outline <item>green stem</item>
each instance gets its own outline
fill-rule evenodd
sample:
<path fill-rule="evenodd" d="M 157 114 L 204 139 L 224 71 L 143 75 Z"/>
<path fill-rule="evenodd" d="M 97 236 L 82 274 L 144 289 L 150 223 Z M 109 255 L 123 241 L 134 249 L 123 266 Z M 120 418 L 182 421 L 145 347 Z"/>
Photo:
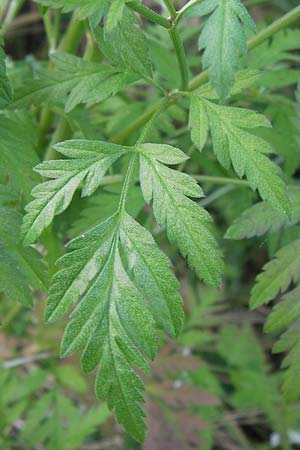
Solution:
<path fill-rule="evenodd" d="M 57 153 L 54 149 L 53 146 L 57 143 L 68 138 L 70 135 L 70 127 L 67 121 L 64 117 L 63 117 L 59 119 L 56 129 L 52 137 L 49 145 L 46 151 L 44 159 L 47 160 L 57 159 Z"/>
<path fill-rule="evenodd" d="M 248 41 L 248 48 L 253 49 L 271 36 L 300 18 L 300 5 L 279 19 L 262 31 Z M 114 142 L 121 143 L 129 135 L 136 130 L 146 123 L 153 111 L 157 107 L 157 103 L 156 103 L 148 109 L 144 115 L 140 116 L 137 120 L 133 122 L 126 128 L 116 135 L 113 140 Z M 209 75 L 207 70 L 205 70 L 190 81 L 188 88 L 189 91 L 192 91 L 209 81 Z"/>
<path fill-rule="evenodd" d="M 172 19 L 175 20 L 177 13 L 173 3 L 172 0 L 163 0 L 164 3 L 169 12 Z"/>
<path fill-rule="evenodd" d="M 174 25 L 178 25 L 177 24 L 181 19 L 184 14 L 186 14 L 187 11 L 193 7 L 199 4 L 205 0 L 191 0 L 187 3 L 177 12 L 176 17 L 174 21 Z"/>
<path fill-rule="evenodd" d="M 105 186 L 119 183 L 123 181 L 124 181 L 124 175 L 120 174 L 115 174 L 117 175 L 110 175 L 104 176 L 100 183 L 100 186 Z"/>
<path fill-rule="evenodd" d="M 125 177 L 119 203 L 118 211 L 120 215 L 121 216 L 125 210 L 127 197 L 129 189 L 134 180 L 133 181 L 134 170 L 138 157 L 138 153 L 134 152 L 130 159 L 129 163 Z"/>
<path fill-rule="evenodd" d="M 134 174 L 134 168 L 135 168 L 139 153 L 138 152 L 138 147 L 143 143 L 152 127 L 155 120 L 165 108 L 167 108 L 169 101 L 170 103 L 170 98 L 166 97 L 157 107 L 143 129 L 135 145 L 134 149 L 134 153 L 131 158 L 128 167 L 125 177 L 123 188 L 121 194 L 118 211 L 121 215 L 125 209 L 127 196 L 130 186 L 134 180 L 133 178 Z"/>
<path fill-rule="evenodd" d="M 61 42 L 59 47 L 59 51 L 64 52 L 75 53 L 78 47 L 82 37 L 85 27 L 85 23 L 82 21 L 78 21 L 73 15 L 70 22 L 67 30 Z"/>
<path fill-rule="evenodd" d="M 144 125 L 152 116 L 164 100 L 165 99 L 159 99 L 159 100 L 146 110 L 144 114 L 143 114 L 139 117 L 127 127 L 123 130 L 115 135 L 111 138 L 111 141 L 115 143 L 123 143 L 126 139 L 129 136 L 134 132 Z"/>
<path fill-rule="evenodd" d="M 48 9 L 44 15 L 43 13 L 43 21 L 47 37 L 49 52 L 51 53 L 55 50 L 56 42 L 56 34 L 54 29 L 52 23 L 49 10 Z"/>
<path fill-rule="evenodd" d="M 126 3 L 127 7 L 137 12 L 150 21 L 159 25 L 165 28 L 170 28 L 170 21 L 166 18 L 156 13 L 156 12 L 140 3 L 136 1 L 130 1 Z"/>
<path fill-rule="evenodd" d="M 211 194 L 204 198 L 199 201 L 199 205 L 206 208 L 206 207 L 220 198 L 235 190 L 236 186 L 229 184 L 230 185 L 225 185 L 215 190 Z"/>
<path fill-rule="evenodd" d="M 187 63 L 184 47 L 180 36 L 177 31 L 175 21 L 176 21 L 177 13 L 172 1 L 173 0 L 163 0 L 164 3 L 169 12 L 172 25 L 168 30 L 174 47 L 179 67 L 180 71 L 181 79 L 181 89 L 185 90 L 188 85 L 188 77 L 189 79 Z"/>
<path fill-rule="evenodd" d="M 188 67 L 187 65 L 185 52 L 184 48 L 183 43 L 175 27 L 168 30 L 173 43 L 179 67 L 181 79 L 181 83 L 180 88 L 183 90 L 187 89 L 188 85 L 189 78 Z"/>
<path fill-rule="evenodd" d="M 300 6 L 298 6 L 274 22 L 256 35 L 249 39 L 247 43 L 248 50 L 250 50 L 261 44 L 263 42 L 273 36 L 273 35 L 297 20 L 300 19 Z"/>
<path fill-rule="evenodd" d="M 216 184 L 231 184 L 249 187 L 249 185 L 248 181 L 234 178 L 220 177 L 215 176 L 197 175 L 193 175 L 194 178 L 198 181 L 206 182 Z"/>

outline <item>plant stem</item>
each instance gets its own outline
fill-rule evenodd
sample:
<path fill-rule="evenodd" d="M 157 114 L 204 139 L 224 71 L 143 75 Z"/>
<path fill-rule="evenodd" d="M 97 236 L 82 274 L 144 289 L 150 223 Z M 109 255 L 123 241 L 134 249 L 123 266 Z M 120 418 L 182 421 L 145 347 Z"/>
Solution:
<path fill-rule="evenodd" d="M 174 19 L 174 24 L 177 25 L 177 24 L 185 13 L 190 9 L 195 6 L 201 3 L 204 0 L 191 0 L 187 3 L 177 12 L 175 20 Z"/>
<path fill-rule="evenodd" d="M 119 203 L 118 211 L 120 215 L 122 215 L 125 209 L 128 192 L 129 189 L 134 180 L 133 181 L 134 170 L 138 157 L 138 153 L 134 152 L 130 159 L 128 167 L 126 173 L 122 190 Z"/>
<path fill-rule="evenodd" d="M 247 41 L 247 45 L 248 51 L 256 47 L 282 29 L 286 27 L 300 18 L 300 6 L 298 6 L 277 20 L 260 32 Z"/>
<path fill-rule="evenodd" d="M 169 28 L 169 32 L 175 51 L 179 67 L 181 79 L 181 83 L 180 88 L 183 90 L 187 89 L 188 85 L 189 76 L 184 47 L 180 36 L 175 27 L 170 29 Z"/>
<path fill-rule="evenodd" d="M 222 197 L 235 190 L 236 186 L 229 184 L 230 185 L 225 185 L 217 189 L 209 195 L 198 202 L 199 206 L 206 207 L 210 204 Z"/>
<path fill-rule="evenodd" d="M 63 52 L 75 53 L 80 43 L 85 27 L 84 22 L 76 20 L 74 16 L 72 16 L 67 31 L 63 37 L 59 46 L 59 50 Z M 56 159 L 57 153 L 51 146 L 60 140 L 65 139 L 68 135 L 69 126 L 65 118 L 61 118 L 58 123 L 56 130 L 52 137 L 51 141 L 45 153 L 45 159 Z M 51 125 L 53 114 L 49 107 L 42 110 L 40 123 L 41 128 L 45 134 Z"/>
<path fill-rule="evenodd" d="M 136 1 L 130 1 L 126 3 L 127 7 L 137 12 L 150 21 L 159 25 L 165 28 L 170 28 L 170 21 L 166 18 L 156 13 L 156 12 L 140 3 Z"/>
<path fill-rule="evenodd" d="M 54 150 L 53 145 L 69 137 L 70 132 L 70 128 L 68 123 L 66 119 L 63 117 L 59 119 L 56 129 L 52 137 L 49 145 L 46 151 L 44 159 L 47 160 L 55 159 L 57 156 L 57 152 Z"/>
<path fill-rule="evenodd" d="M 74 17 L 76 16 L 72 16 L 67 30 L 61 42 L 59 47 L 59 51 L 64 52 L 75 53 L 78 47 L 82 37 L 85 28 L 85 24 L 83 21 L 79 21 Z"/>
<path fill-rule="evenodd" d="M 50 13 L 50 12 L 48 9 L 44 15 L 43 13 L 43 20 L 46 33 L 47 37 L 48 44 L 49 48 L 49 52 L 51 53 L 55 50 L 56 44 L 56 34 L 52 24 Z"/>
<path fill-rule="evenodd" d="M 163 2 L 165 5 L 170 14 L 170 17 L 174 20 L 175 20 L 177 13 L 173 3 L 172 0 L 163 0 Z"/>
<path fill-rule="evenodd" d="M 115 174 L 117 175 L 110 175 L 104 176 L 100 183 L 100 186 L 105 186 L 114 184 L 119 183 L 123 181 L 124 181 L 124 175 L 120 174 Z"/>
<path fill-rule="evenodd" d="M 197 175 L 193 175 L 194 178 L 198 181 L 206 182 L 216 184 L 229 184 L 233 185 L 233 184 L 242 186 L 249 187 L 249 185 L 248 181 L 234 178 L 221 177 L 215 176 Z"/>
<path fill-rule="evenodd" d="M 126 139 L 126 138 L 145 124 L 152 116 L 164 100 L 164 98 L 161 98 L 145 111 L 145 113 L 143 114 L 122 131 L 115 135 L 111 138 L 111 141 L 115 143 L 123 143 Z"/>
<path fill-rule="evenodd" d="M 121 215 L 125 209 L 127 196 L 130 186 L 133 182 L 134 171 L 138 158 L 138 147 L 143 143 L 149 132 L 153 124 L 156 119 L 165 108 L 167 108 L 169 101 L 170 103 L 170 98 L 166 97 L 157 107 L 155 111 L 153 111 L 152 115 L 149 120 L 146 124 L 136 142 L 134 154 L 132 156 L 129 163 L 128 168 L 126 173 L 122 190 L 118 210 Z"/>
<path fill-rule="evenodd" d="M 180 71 L 181 79 L 181 89 L 185 90 L 188 85 L 188 70 L 185 52 L 182 40 L 176 29 L 175 21 L 177 16 L 177 13 L 172 1 L 173 0 L 163 0 L 164 3 L 170 14 L 171 27 L 168 30 L 174 47 L 179 67 Z"/>

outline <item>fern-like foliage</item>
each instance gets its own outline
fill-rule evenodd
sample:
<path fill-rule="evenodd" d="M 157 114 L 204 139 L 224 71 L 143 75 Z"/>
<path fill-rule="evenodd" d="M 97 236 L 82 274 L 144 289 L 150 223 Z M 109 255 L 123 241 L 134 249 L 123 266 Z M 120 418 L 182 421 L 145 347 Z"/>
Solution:
<path fill-rule="evenodd" d="M 53 0 L 34 0 L 41 5 L 57 9 L 62 9 L 63 12 L 75 11 L 78 18 L 82 20 L 88 18 L 90 22 L 95 27 L 103 17 L 107 23 L 107 29 L 110 30 L 114 28 L 118 23 L 122 16 L 125 4 L 125 0 Z"/>
<path fill-rule="evenodd" d="M 262 272 L 257 276 L 255 284 L 251 292 L 250 307 L 256 308 L 273 300 L 282 293 L 286 292 L 290 285 L 297 286 L 280 298 L 271 312 L 265 325 L 265 331 L 269 333 L 283 333 L 273 348 L 273 352 L 288 352 L 281 366 L 286 369 L 284 375 L 283 391 L 287 401 L 295 400 L 300 392 L 299 376 L 300 372 L 299 356 L 300 344 L 300 324 L 299 320 L 300 302 L 299 291 L 300 273 L 300 239 L 296 239 L 283 247 L 276 253 L 274 259 L 265 264 Z M 298 222 L 300 218 L 299 209 L 299 187 L 290 187 L 289 191 L 292 207 L 292 219 L 288 220 L 274 211 L 264 201 L 251 207 L 242 214 L 227 231 L 226 238 L 241 239 L 245 237 L 259 236 L 269 231 L 273 232 L 292 225 Z"/>
<path fill-rule="evenodd" d="M 275 232 L 283 228 L 292 226 L 296 224 L 300 221 L 300 188 L 295 186 L 290 186 L 287 191 L 291 204 L 291 219 L 270 207 L 270 205 L 266 202 L 260 202 L 252 206 L 243 212 L 232 224 L 227 231 L 225 237 L 228 239 L 241 239 L 254 237 L 263 235 L 268 232 Z"/>
<path fill-rule="evenodd" d="M 274 259 L 269 262 L 264 266 L 263 271 L 260 275 L 258 275 L 256 283 L 251 293 L 251 297 L 250 304 L 253 309 L 272 300 L 278 293 L 283 292 L 288 288 L 291 282 L 297 283 L 300 279 L 300 240 L 296 240 L 279 250 Z"/>
<path fill-rule="evenodd" d="M 32 247 L 24 248 L 20 242 L 20 229 L 22 221 L 22 215 L 15 210 L 7 207 L 0 206 L 0 247 L 1 251 L 0 260 L 0 278 L 1 286 L 0 291 L 10 300 L 19 302 L 27 306 L 32 306 L 32 299 L 31 288 L 41 290 L 45 290 L 46 280 L 45 267 L 41 260 L 41 255 Z"/>
<path fill-rule="evenodd" d="M 49 105 L 54 105 L 59 104 L 66 96 L 65 111 L 69 112 L 76 106 L 81 103 L 95 103 L 103 100 L 115 94 L 125 86 L 137 79 L 137 76 L 130 73 L 122 68 L 117 68 L 95 62 L 91 62 L 67 53 L 56 53 L 51 56 L 51 60 L 54 65 L 55 69 L 53 70 L 41 68 L 37 71 L 38 79 L 31 80 L 23 84 L 20 88 L 16 90 L 12 107 L 17 108 L 26 108 L 33 104 L 38 106 L 45 103 Z"/>
<path fill-rule="evenodd" d="M 84 235 L 72 241 L 68 247 L 69 252 L 59 262 L 61 269 L 54 278 L 48 301 L 47 312 L 47 320 L 54 320 L 61 316 L 81 296 L 80 304 L 72 314 L 71 321 L 66 329 L 62 343 L 61 351 L 63 356 L 85 346 L 82 358 L 82 366 L 85 371 L 90 371 L 99 365 L 96 383 L 96 393 L 99 398 L 108 397 L 109 408 L 114 408 L 118 419 L 136 439 L 143 440 L 145 428 L 143 420 L 144 415 L 138 404 L 142 401 L 141 392 L 143 385 L 142 381 L 132 369 L 131 364 L 147 371 L 147 364 L 141 353 L 153 359 L 158 351 L 154 332 L 155 316 L 168 332 L 175 335 L 180 331 L 182 320 L 181 300 L 178 291 L 178 284 L 169 268 L 168 260 L 157 248 L 150 234 L 125 213 L 122 218 L 118 215 L 113 216 Z M 129 276 L 120 255 L 121 251 L 128 260 L 134 277 L 134 282 Z"/>
<path fill-rule="evenodd" d="M 273 208 L 290 217 L 290 203 L 286 194 L 285 184 L 279 176 L 279 169 L 266 155 L 272 153 L 272 147 L 263 139 L 251 133 L 251 129 L 271 126 L 266 117 L 250 110 L 219 105 L 197 94 L 192 95 L 189 122 L 192 129 L 191 136 L 194 143 L 201 150 L 207 141 L 209 129 L 212 137 L 213 150 L 221 164 L 227 169 L 232 165 L 239 178 L 246 176 L 252 189 L 257 189 L 262 199 L 268 201 Z"/>
<path fill-rule="evenodd" d="M 300 285 L 282 297 L 269 316 L 265 326 L 266 332 L 273 333 L 284 332 L 274 346 L 273 349 L 274 353 L 288 352 L 288 353 L 283 360 L 282 367 L 286 370 L 284 375 L 283 392 L 288 401 L 293 401 L 300 395 L 300 384 L 299 380 L 300 368 L 299 352 L 300 348 L 300 325 L 299 321 L 300 303 Z"/>
<path fill-rule="evenodd" d="M 286 370 L 284 376 L 283 390 L 286 398 L 290 401 L 296 399 L 300 392 L 299 374 L 300 374 L 299 352 L 300 346 L 300 324 L 299 320 L 300 302 L 300 288 L 299 284 L 300 280 L 300 239 L 297 239 L 279 250 L 274 259 L 269 262 L 264 266 L 263 271 L 257 278 L 256 284 L 251 293 L 251 306 L 254 308 L 268 302 L 276 297 L 280 292 L 285 292 L 291 283 L 298 285 L 295 289 L 284 295 L 275 306 L 266 323 L 265 328 L 267 332 L 281 332 L 286 329 L 274 347 L 274 352 L 289 352 L 283 361 L 282 365 Z"/>
<path fill-rule="evenodd" d="M 38 185 L 33 189 L 32 194 L 35 198 L 26 208 L 27 213 L 22 228 L 22 236 L 25 244 L 29 244 L 35 241 L 46 227 L 50 224 L 56 214 L 60 214 L 68 207 L 77 188 L 82 184 L 82 196 L 89 196 L 96 190 L 109 167 L 126 151 L 123 147 L 113 144 L 97 141 L 73 140 L 55 145 L 55 150 L 71 159 L 65 160 L 45 161 L 34 169 L 43 176 L 53 179 Z"/>
<path fill-rule="evenodd" d="M 165 152 L 165 146 L 152 146 L 145 144 L 140 147 L 141 154 L 140 161 L 140 177 L 142 191 L 147 204 L 153 199 L 153 208 L 155 217 L 160 226 L 166 226 L 169 240 L 178 242 L 179 248 L 183 256 L 187 256 L 189 264 L 206 283 L 212 285 L 218 285 L 220 281 L 221 258 L 216 248 L 216 243 L 209 229 L 210 217 L 206 211 L 195 204 L 189 197 L 198 198 L 204 194 L 193 178 L 164 166 L 162 163 L 173 164 L 184 161 L 187 157 L 179 151 Z"/>
<path fill-rule="evenodd" d="M 47 304 L 46 316 L 48 321 L 56 320 L 78 303 L 72 314 L 61 344 L 62 357 L 82 348 L 82 368 L 88 372 L 98 366 L 96 393 L 99 398 L 107 398 L 110 409 L 114 408 L 117 418 L 135 439 L 143 442 L 145 435 L 144 413 L 141 408 L 143 383 L 132 367 L 147 371 L 148 367 L 145 357 L 154 359 L 158 347 L 155 330 L 157 326 L 172 336 L 177 336 L 181 328 L 183 318 L 182 301 L 178 291 L 179 285 L 170 268 L 169 260 L 158 248 L 150 233 L 131 217 L 126 211 L 126 203 L 130 192 L 126 175 L 117 210 L 109 217 L 71 241 L 67 247 L 68 251 L 58 262 L 59 269 L 54 277 Z M 127 174 L 132 170 L 139 158 L 141 190 L 147 203 L 153 199 L 154 214 L 160 226 L 166 227 L 170 241 L 177 241 L 182 254 L 188 258 L 188 263 L 205 282 L 215 285 L 219 284 L 222 261 L 214 239 L 209 229 L 210 217 L 189 197 L 200 198 L 202 191 L 193 178 L 165 166 L 183 162 L 188 158 L 182 151 L 169 145 L 151 144 L 138 144 L 134 147 L 127 147 L 96 141 L 72 140 L 55 145 L 56 150 L 70 159 L 46 161 L 35 169 L 45 177 L 52 178 L 33 189 L 34 200 L 28 205 L 23 225 L 23 237 L 26 244 L 36 240 L 53 219 L 54 215 L 63 212 L 69 204 L 76 189 L 81 185 L 82 196 L 91 195 L 99 185 L 107 169 L 123 154 L 132 154 Z"/>
<path fill-rule="evenodd" d="M 118 26 L 108 33 L 96 27 L 93 32 L 101 50 L 107 58 L 110 61 L 116 66 L 133 73 L 148 77 L 150 77 L 152 73 L 152 67 L 147 42 L 144 34 L 138 26 L 138 21 L 134 14 L 127 8 L 125 8 L 122 18 Z"/>
<path fill-rule="evenodd" d="M 255 25 L 251 17 L 240 0 L 206 0 L 194 8 L 194 13 L 200 16 L 210 15 L 205 24 L 199 38 L 199 49 L 205 49 L 202 61 L 205 68 L 209 68 L 211 82 L 215 87 L 220 97 L 225 98 L 228 94 L 235 81 L 235 73 L 241 66 L 241 56 L 245 56 L 247 50 L 244 26 L 255 32 Z"/>

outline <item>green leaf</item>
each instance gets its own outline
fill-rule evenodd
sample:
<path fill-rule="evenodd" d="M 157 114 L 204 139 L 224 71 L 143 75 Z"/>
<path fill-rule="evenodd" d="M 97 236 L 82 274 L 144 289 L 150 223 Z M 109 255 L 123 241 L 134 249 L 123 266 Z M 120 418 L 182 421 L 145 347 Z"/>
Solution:
<path fill-rule="evenodd" d="M 90 371 L 99 365 L 96 383 L 96 393 L 99 398 L 108 398 L 108 407 L 114 409 L 118 420 L 135 439 L 143 442 L 145 435 L 144 413 L 139 404 L 143 399 L 141 393 L 144 387 L 141 380 L 131 367 L 133 365 L 147 372 L 148 366 L 143 355 L 153 359 L 157 351 L 157 343 L 155 337 L 155 321 L 171 334 L 178 335 L 182 325 L 182 316 L 181 299 L 178 293 L 178 283 L 169 268 L 169 261 L 158 249 L 151 235 L 130 217 L 125 211 L 114 215 L 68 244 L 68 253 L 57 262 L 60 269 L 54 277 L 47 304 L 46 317 L 49 322 L 59 318 L 75 303 L 81 301 L 72 313 L 70 322 L 66 328 L 61 347 L 62 357 L 85 346 L 82 358 L 82 366 L 85 371 Z M 128 263 L 126 268 L 120 256 L 120 251 Z"/>
<path fill-rule="evenodd" d="M 22 236 L 25 246 L 35 241 L 46 227 L 51 223 L 55 215 L 62 213 L 69 205 L 76 190 L 82 183 L 82 197 L 89 196 L 96 190 L 109 167 L 123 154 L 128 150 L 121 146 L 114 144 L 109 144 L 101 141 L 83 140 L 70 140 L 54 145 L 55 150 L 70 158 L 63 160 L 45 161 L 34 169 L 43 176 L 53 179 L 36 186 L 32 191 L 32 195 L 35 199 L 27 205 L 26 209 L 27 213 L 24 218 L 22 229 Z"/>
<path fill-rule="evenodd" d="M 250 302 L 251 308 L 255 308 L 272 300 L 278 293 L 283 292 L 287 289 L 291 282 L 297 283 L 300 279 L 300 238 L 280 249 L 276 254 L 274 259 L 269 262 L 264 266 L 263 271 L 256 279 L 256 283 L 251 292 L 251 297 Z"/>
<path fill-rule="evenodd" d="M 69 112 L 76 106 L 81 103 L 89 104 L 102 101 L 120 91 L 124 87 L 138 78 L 120 68 L 114 68 L 108 65 L 91 62 L 67 53 L 56 53 L 51 56 L 51 60 L 55 66 L 55 70 L 45 69 L 39 69 L 38 74 L 39 78 L 31 80 L 23 84 L 20 88 L 16 90 L 12 107 L 15 108 L 26 108 L 32 105 L 39 105 L 43 104 L 52 105 L 59 103 L 66 97 L 65 111 Z"/>
<path fill-rule="evenodd" d="M 110 32 L 105 32 L 99 28 L 94 28 L 94 35 L 99 44 L 101 50 L 108 59 L 115 65 L 130 71 L 130 72 L 149 77 L 152 73 L 151 62 L 149 55 L 149 49 L 144 34 L 137 25 L 138 23 L 137 19 L 131 11 L 125 8 L 123 16 L 117 27 L 116 27 Z"/>
<path fill-rule="evenodd" d="M 149 307 L 156 321 L 172 336 L 177 336 L 181 329 L 183 320 L 182 301 L 178 292 L 179 284 L 172 272 L 168 269 L 170 264 L 167 258 L 158 248 L 149 232 L 140 225 L 127 214 L 120 233 L 121 243 L 128 257 L 128 264 L 133 274 L 140 289 L 144 290 L 144 294 L 148 302 Z"/>
<path fill-rule="evenodd" d="M 250 68 L 262 68 L 281 61 L 285 61 L 289 60 L 294 61 L 299 61 L 299 55 L 292 51 L 300 49 L 300 30 L 296 29 L 285 29 L 280 31 L 273 35 L 271 40 L 267 40 L 263 42 L 257 47 L 251 50 L 251 57 L 249 61 Z"/>
<path fill-rule="evenodd" d="M 204 68 L 209 68 L 210 80 L 215 87 L 220 97 L 224 99 L 228 94 L 235 81 L 235 73 L 240 69 L 241 63 L 241 56 L 245 56 L 247 51 L 246 38 L 244 27 L 246 27 L 252 31 L 255 31 L 255 24 L 240 0 L 207 0 L 195 7 L 197 14 L 201 16 L 211 14 L 206 21 L 199 38 L 199 49 L 205 49 L 202 61 Z"/>
<path fill-rule="evenodd" d="M 287 327 L 287 330 L 280 337 L 273 347 L 273 352 L 277 353 L 282 352 L 288 352 L 282 363 L 282 367 L 286 369 L 283 374 L 283 392 L 287 401 L 291 401 L 296 400 L 300 392 L 300 384 L 299 380 L 300 368 L 299 358 L 300 342 L 300 324 L 299 320 L 300 308 L 300 285 L 288 293 L 283 296 L 275 306 L 269 316 L 264 328 L 265 331 L 269 333 L 280 332 Z"/>
<path fill-rule="evenodd" d="M 198 198 L 202 197 L 203 193 L 200 187 L 192 177 L 169 168 L 160 163 L 177 164 L 187 159 L 186 155 L 178 149 L 168 146 L 163 146 L 156 144 L 144 144 L 139 147 L 140 155 L 140 179 L 143 196 L 148 204 L 153 198 L 153 209 L 155 218 L 161 227 L 166 227 L 169 240 L 178 242 L 179 249 L 183 256 L 187 257 L 190 267 L 195 270 L 196 274 L 208 284 L 217 286 L 220 282 L 220 275 L 222 268 L 222 260 L 215 240 L 209 228 L 211 219 L 207 212 L 188 197 Z"/>
<path fill-rule="evenodd" d="M 0 180 L 8 180 L 8 185 L 11 191 L 16 193 L 23 201 L 27 201 L 33 185 L 41 178 L 32 172 L 32 167 L 39 163 L 39 159 L 36 153 L 37 144 L 39 133 L 38 127 L 29 114 L 23 111 L 16 111 L 1 116 L 0 129 Z"/>
<path fill-rule="evenodd" d="M 93 25 L 96 26 L 104 15 L 106 14 L 110 3 L 112 3 L 111 0 L 34 0 L 38 3 L 43 6 L 50 7 L 55 9 L 62 8 L 63 12 L 75 11 L 77 18 L 82 20 L 88 18 Z"/>
<path fill-rule="evenodd" d="M 273 151 L 271 146 L 265 140 L 247 131 L 259 127 L 271 127 L 266 117 L 251 110 L 219 105 L 195 94 L 192 99 L 189 122 L 192 129 L 192 138 L 196 146 L 201 150 L 206 142 L 209 128 L 211 132 L 214 153 L 222 165 L 228 170 L 231 164 L 239 177 L 246 176 L 252 189 L 257 189 L 262 199 L 267 201 L 276 210 L 290 217 L 290 203 L 286 194 L 286 187 L 283 181 L 279 176 L 279 169 L 266 155 Z"/>
<path fill-rule="evenodd" d="M 25 415 L 24 427 L 22 429 L 18 438 L 18 442 L 24 449 L 28 450 L 38 447 L 42 447 L 51 450 L 59 449 L 76 450 L 88 436 L 95 432 L 97 426 L 105 422 L 109 415 L 108 411 L 104 404 L 92 408 L 87 412 L 83 413 L 75 402 L 71 400 L 60 390 L 53 388 L 47 392 L 42 393 L 42 395 L 33 402 L 29 402 L 29 409 Z"/>
<path fill-rule="evenodd" d="M 289 326 L 294 320 L 299 320 L 300 314 L 300 286 L 299 286 L 283 296 L 275 306 L 272 311 L 268 318 L 264 328 L 267 333 L 272 333 L 276 332 L 281 331 Z"/>
<path fill-rule="evenodd" d="M 19 240 L 22 217 L 16 210 L 4 207 L 0 207 L 0 245 L 1 251 L 0 264 L 1 290 L 8 299 L 19 302 L 28 306 L 32 305 L 32 299 L 31 288 L 41 290 L 45 290 L 46 280 L 45 267 L 41 259 L 41 255 L 33 247 L 25 248 L 20 244 Z"/>
<path fill-rule="evenodd" d="M 3 38 L 0 31 L 0 108 L 4 108 L 11 101 L 12 97 L 12 91 L 9 80 L 8 79 L 6 71 L 6 65 L 5 58 L 6 60 L 6 55 L 3 49 Z"/>
<path fill-rule="evenodd" d="M 125 4 L 125 0 L 115 0 L 111 2 L 106 18 L 105 25 L 105 30 L 108 34 L 109 33 L 114 29 L 121 20 L 123 15 Z"/>
<path fill-rule="evenodd" d="M 230 239 L 238 239 L 250 238 L 256 236 L 260 236 L 268 232 L 275 232 L 285 227 L 289 227 L 294 225 L 300 221 L 300 188 L 290 186 L 288 189 L 288 196 L 291 202 L 291 218 L 290 220 L 285 216 L 281 214 L 277 211 L 270 207 L 268 203 L 264 202 L 260 202 L 252 206 L 246 210 L 234 221 L 225 234 L 225 238 Z"/>

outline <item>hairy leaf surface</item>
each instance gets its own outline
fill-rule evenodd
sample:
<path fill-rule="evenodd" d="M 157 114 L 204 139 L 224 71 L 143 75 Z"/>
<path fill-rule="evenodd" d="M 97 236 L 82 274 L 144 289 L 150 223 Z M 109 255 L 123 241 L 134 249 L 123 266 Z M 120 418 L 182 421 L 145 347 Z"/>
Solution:
<path fill-rule="evenodd" d="M 286 187 L 283 181 L 279 176 L 279 169 L 266 155 L 272 153 L 272 147 L 265 140 L 247 131 L 259 127 L 267 127 L 271 126 L 266 117 L 251 110 L 219 105 L 197 95 L 192 96 L 189 122 L 192 129 L 192 138 L 196 146 L 201 150 L 207 141 L 208 133 L 210 128 L 214 152 L 222 165 L 227 169 L 232 165 L 239 178 L 246 176 L 252 189 L 258 191 L 263 200 L 267 200 L 273 208 L 290 217 L 290 203 L 286 193 Z"/>
<path fill-rule="evenodd" d="M 89 18 L 90 23 L 95 27 L 103 17 L 109 18 L 109 28 L 111 29 L 116 26 L 122 16 L 122 12 L 125 5 L 125 0 L 34 0 L 38 3 L 44 6 L 55 8 L 62 8 L 63 12 L 75 11 L 77 18 L 82 19 Z"/>
<path fill-rule="evenodd" d="M 211 219 L 207 212 L 188 197 L 197 198 L 203 197 L 203 193 L 200 187 L 192 177 L 167 167 L 163 164 L 178 164 L 187 158 L 185 154 L 178 149 L 172 147 L 155 144 L 142 144 L 140 148 L 140 179 L 142 191 L 146 202 L 153 200 L 153 207 L 154 215 L 159 225 L 166 228 L 170 242 L 176 241 L 183 256 L 187 257 L 190 267 L 195 270 L 196 274 L 208 284 L 219 285 L 222 262 L 215 240 L 209 228 Z"/>
<path fill-rule="evenodd" d="M 24 244 L 29 244 L 35 241 L 46 227 L 51 223 L 55 215 L 62 213 L 69 205 L 76 190 L 82 183 L 82 197 L 89 196 L 96 190 L 109 167 L 123 154 L 127 151 L 124 147 L 114 144 L 109 144 L 101 141 L 81 140 L 70 140 L 55 145 L 54 148 L 60 153 L 68 157 L 70 159 L 61 160 L 45 161 L 34 169 L 43 176 L 53 179 L 36 186 L 32 191 L 32 195 L 35 199 L 27 205 L 26 209 L 27 213 L 23 220 L 22 233 Z"/>
<path fill-rule="evenodd" d="M 0 247 L 1 251 L 0 262 L 1 292 L 3 292 L 8 299 L 22 303 L 28 306 L 32 306 L 32 299 L 31 288 L 45 290 L 46 280 L 45 267 L 41 259 L 41 255 L 33 247 L 25 248 L 21 245 L 19 237 L 22 220 L 22 215 L 13 209 L 0 206 Z"/>
<path fill-rule="evenodd" d="M 241 56 L 245 56 L 247 50 L 246 43 L 246 37 L 244 27 L 246 27 L 252 31 L 255 31 L 255 24 L 240 0 L 207 0 L 193 8 L 196 15 L 202 16 L 210 14 L 209 18 L 206 21 L 199 38 L 199 49 L 205 49 L 202 61 L 204 67 L 209 69 L 211 82 L 215 87 L 220 97 L 225 98 L 228 94 L 235 81 L 235 74 L 241 65 Z"/>
<path fill-rule="evenodd" d="M 99 365 L 96 383 L 96 393 L 99 398 L 107 398 L 109 409 L 114 408 L 118 420 L 136 440 L 143 441 L 145 433 L 144 413 L 139 404 L 143 401 L 142 395 L 143 383 L 131 366 L 135 366 L 147 371 L 148 367 L 144 355 L 153 359 L 157 351 L 157 343 L 155 337 L 155 321 L 172 335 L 177 335 L 181 329 L 183 316 L 177 281 L 170 270 L 168 260 L 157 247 L 151 235 L 125 212 L 113 215 L 99 225 L 70 242 L 67 254 L 58 261 L 60 269 L 54 277 L 48 300 L 46 314 L 47 320 L 53 321 L 60 317 L 75 303 L 80 302 L 73 312 L 62 341 L 61 352 L 63 356 L 83 347 L 82 366 L 85 371 L 90 371 Z M 121 254 L 125 256 L 128 264 L 125 266 Z"/>
<path fill-rule="evenodd" d="M 39 78 L 25 83 L 16 91 L 12 107 L 17 108 L 21 107 L 26 108 L 33 104 L 36 105 L 44 104 L 53 105 L 60 103 L 66 96 L 65 111 L 69 112 L 76 106 L 81 103 L 87 104 L 102 101 L 120 91 L 123 87 L 136 80 L 137 78 L 123 69 L 88 61 L 67 53 L 56 53 L 51 56 L 51 60 L 55 66 L 55 70 L 45 69 L 38 69 Z"/>
<path fill-rule="evenodd" d="M 144 34 L 141 29 L 137 26 L 138 22 L 136 18 L 132 12 L 126 8 L 125 9 L 121 22 L 111 32 L 107 33 L 97 27 L 94 31 L 95 36 L 100 46 L 100 48 L 108 59 L 115 65 L 135 73 L 145 76 L 151 76 L 152 72 L 151 62 L 149 56 L 149 49 Z"/>

